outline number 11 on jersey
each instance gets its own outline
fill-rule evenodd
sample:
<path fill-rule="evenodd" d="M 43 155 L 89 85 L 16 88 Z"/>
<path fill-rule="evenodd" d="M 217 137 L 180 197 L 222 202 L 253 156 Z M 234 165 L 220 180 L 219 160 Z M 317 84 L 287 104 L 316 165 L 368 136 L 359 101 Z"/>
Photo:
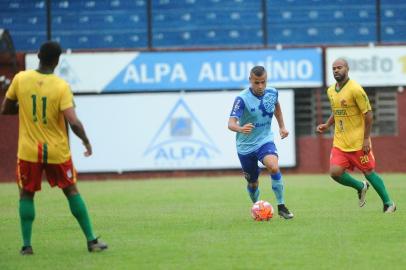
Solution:
<path fill-rule="evenodd" d="M 36 122 L 38 121 L 37 112 L 37 95 L 31 95 L 32 101 L 32 105 L 33 105 L 32 109 L 33 117 L 33 121 Z M 47 102 L 47 97 L 43 97 L 41 98 L 42 104 L 42 122 L 45 124 L 47 124 L 46 112 Z"/>

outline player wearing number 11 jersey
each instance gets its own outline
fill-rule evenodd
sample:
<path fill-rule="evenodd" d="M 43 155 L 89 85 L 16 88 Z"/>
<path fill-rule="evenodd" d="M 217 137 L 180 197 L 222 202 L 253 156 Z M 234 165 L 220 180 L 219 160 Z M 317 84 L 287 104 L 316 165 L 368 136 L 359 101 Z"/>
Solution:
<path fill-rule="evenodd" d="M 73 107 L 73 98 L 69 86 L 64 80 L 53 74 L 42 73 L 38 70 L 29 70 L 18 73 L 15 77 L 6 95 L 9 100 L 18 100 L 19 108 L 19 135 L 18 158 L 25 161 L 49 164 L 58 164 L 66 162 L 70 159 L 70 153 L 63 111 Z"/>
<path fill-rule="evenodd" d="M 327 93 L 331 105 L 332 113 L 326 123 L 318 125 L 317 132 L 321 133 L 328 130 L 331 125 L 335 125 L 333 145 L 330 158 L 330 175 L 334 180 L 343 185 L 351 187 L 357 190 L 360 208 L 365 205 L 365 196 L 370 184 L 366 181 L 362 182 L 354 178 L 345 171 L 351 170 L 355 167 L 362 171 L 366 178 L 372 185 L 382 200 L 383 204 L 383 211 L 386 213 L 394 212 L 396 208 L 395 204 L 390 198 L 383 181 L 379 175 L 374 171 L 375 167 L 375 159 L 372 151 L 370 134 L 372 125 L 373 116 L 369 100 L 364 90 L 358 83 L 353 80 L 349 79 L 348 74 L 349 69 L 347 61 L 343 59 L 337 59 L 333 64 L 333 72 L 337 83 L 328 88 Z"/>
<path fill-rule="evenodd" d="M 1 114 L 19 114 L 19 131 L 17 169 L 17 178 L 20 194 L 19 210 L 23 240 L 23 246 L 20 252 L 23 256 L 33 254 L 31 243 L 32 225 L 35 217 L 34 198 L 35 192 L 40 191 L 43 171 L 45 171 L 47 179 L 51 186 L 57 186 L 62 189 L 68 200 L 71 212 L 77 220 L 87 240 L 87 247 L 90 252 L 104 250 L 108 246 L 97 239 L 94 234 L 86 206 L 76 186 L 76 172 L 72 163 L 69 148 L 65 118 L 74 132 L 82 141 L 86 149 L 85 156 L 92 155 L 92 148 L 83 126 L 76 115 L 73 102 L 73 96 L 68 84 L 64 80 L 53 74 L 54 70 L 58 63 L 62 51 L 60 45 L 55 42 L 46 42 L 41 46 L 38 56 L 40 62 L 38 70 L 22 71 L 15 76 L 7 92 L 1 107 Z"/>

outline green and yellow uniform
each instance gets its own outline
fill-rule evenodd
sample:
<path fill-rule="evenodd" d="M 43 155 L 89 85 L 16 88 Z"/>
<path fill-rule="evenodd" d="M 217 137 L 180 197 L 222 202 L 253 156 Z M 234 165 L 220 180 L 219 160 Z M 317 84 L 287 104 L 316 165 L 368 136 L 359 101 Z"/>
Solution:
<path fill-rule="evenodd" d="M 335 128 L 333 146 L 338 148 L 343 151 L 348 152 L 357 151 L 362 149 L 365 129 L 365 123 L 364 114 L 371 110 L 370 102 L 363 88 L 358 83 L 353 80 L 349 79 L 341 89 L 336 89 L 336 83 L 328 88 L 327 93 L 331 106 L 334 117 L 335 124 Z"/>
<path fill-rule="evenodd" d="M 71 156 L 68 141 L 67 133 L 63 111 L 73 106 L 73 96 L 69 86 L 64 80 L 53 74 L 43 74 L 33 70 L 19 72 L 15 77 L 6 94 L 7 99 L 17 100 L 19 104 L 19 131 L 18 158 L 25 161 L 55 164 L 65 163 Z"/>

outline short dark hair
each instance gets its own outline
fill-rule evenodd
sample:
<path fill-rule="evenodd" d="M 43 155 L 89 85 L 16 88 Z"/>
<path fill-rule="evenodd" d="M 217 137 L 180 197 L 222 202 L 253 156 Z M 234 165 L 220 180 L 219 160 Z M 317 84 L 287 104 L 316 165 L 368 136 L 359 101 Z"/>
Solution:
<path fill-rule="evenodd" d="M 256 75 L 254 76 L 259 76 L 257 77 L 264 75 L 262 74 L 266 73 L 266 71 L 264 67 L 262 66 L 255 66 L 251 69 L 250 73 Z"/>
<path fill-rule="evenodd" d="M 52 41 L 47 41 L 41 45 L 38 55 L 38 59 L 39 58 L 41 63 L 47 65 L 49 65 L 53 63 L 58 60 L 62 52 L 62 49 L 58 42 Z"/>

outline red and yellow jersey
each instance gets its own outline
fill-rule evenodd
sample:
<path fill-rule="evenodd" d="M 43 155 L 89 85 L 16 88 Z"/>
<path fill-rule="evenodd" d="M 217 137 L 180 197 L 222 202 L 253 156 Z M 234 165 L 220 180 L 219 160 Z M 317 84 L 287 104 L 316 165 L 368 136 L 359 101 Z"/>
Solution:
<path fill-rule="evenodd" d="M 349 80 L 338 92 L 335 84 L 329 87 L 327 91 L 327 94 L 330 101 L 332 112 L 334 116 L 335 125 L 335 129 L 333 145 L 343 151 L 348 152 L 357 151 L 361 149 L 363 144 L 365 127 L 365 121 L 364 114 L 371 110 L 369 100 L 363 88 L 353 80 Z"/>
<path fill-rule="evenodd" d="M 25 161 L 58 164 L 69 160 L 70 156 L 70 152 L 64 116 L 62 111 L 73 106 L 73 96 L 69 86 L 64 80 L 53 74 L 43 74 L 33 70 L 20 72 L 15 76 L 6 94 L 6 98 L 18 101 L 19 105 L 19 127 L 18 158 Z"/>

